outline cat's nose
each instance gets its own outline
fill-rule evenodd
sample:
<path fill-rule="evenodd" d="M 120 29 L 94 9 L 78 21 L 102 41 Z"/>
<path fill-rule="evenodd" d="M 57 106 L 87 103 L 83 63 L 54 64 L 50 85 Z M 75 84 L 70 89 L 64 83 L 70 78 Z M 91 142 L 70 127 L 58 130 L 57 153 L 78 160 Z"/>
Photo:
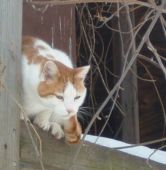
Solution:
<path fill-rule="evenodd" d="M 74 109 L 70 108 L 67 109 L 68 114 L 74 113 Z"/>

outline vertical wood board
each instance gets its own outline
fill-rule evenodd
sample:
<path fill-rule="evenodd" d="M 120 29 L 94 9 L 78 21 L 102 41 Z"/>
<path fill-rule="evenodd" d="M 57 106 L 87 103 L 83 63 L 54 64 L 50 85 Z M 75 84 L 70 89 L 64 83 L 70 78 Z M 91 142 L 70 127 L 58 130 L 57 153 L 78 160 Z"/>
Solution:
<path fill-rule="evenodd" d="M 0 170 L 18 170 L 19 168 L 19 113 L 19 109 L 9 96 L 9 94 L 19 101 L 20 87 L 20 69 L 21 45 L 22 23 L 22 0 L 0 0 L 0 82 L 0 124 Z M 7 92 L 5 88 L 8 90 Z"/>
<path fill-rule="evenodd" d="M 49 6 L 45 6 L 42 8 L 38 6 L 32 5 L 28 3 L 24 2 L 23 9 L 23 35 L 29 35 L 37 37 L 42 39 L 49 43 L 53 48 L 56 48 L 61 50 L 68 54 L 71 58 L 74 64 L 76 63 L 76 43 L 75 36 L 76 32 L 75 27 L 75 5 L 59 6 Z"/>
<path fill-rule="evenodd" d="M 132 65 L 131 70 L 130 70 L 122 84 L 122 88 L 124 88 L 125 89 L 121 91 L 121 97 L 123 108 L 124 108 L 126 113 L 126 117 L 124 118 L 123 129 L 123 137 L 124 141 L 132 143 L 139 143 L 140 138 L 139 135 L 139 122 L 138 103 L 138 97 L 137 78 L 136 76 L 137 72 L 137 67 L 136 62 Z M 131 31 L 134 25 L 134 21 L 133 14 L 131 13 L 127 14 L 127 8 L 123 10 L 122 10 L 120 14 L 120 28 L 122 32 L 130 32 L 128 33 L 122 33 L 122 39 L 124 54 L 122 52 L 121 61 L 121 69 L 124 66 L 126 58 L 124 58 L 124 56 L 127 52 L 130 44 L 134 36 L 133 36 Z M 127 57 L 127 65 L 131 59 L 135 52 L 135 41 L 133 41 L 132 46 Z"/>
<path fill-rule="evenodd" d="M 137 74 L 137 67 L 135 62 L 132 67 L 133 74 L 130 70 L 121 85 L 122 89 L 121 91 L 120 89 L 120 101 L 123 109 L 125 113 L 125 116 L 123 117 L 122 134 L 122 138 L 125 142 L 134 143 L 138 143 L 139 141 L 139 125 L 138 104 L 138 94 L 137 83 L 137 79 L 134 73 Z M 121 76 L 123 68 L 125 64 L 125 59 L 126 61 L 125 55 L 127 52 L 130 43 L 132 38 L 132 34 L 130 32 L 131 29 L 129 24 L 134 24 L 132 16 L 132 14 L 130 15 L 131 19 L 131 23 L 130 22 L 127 15 L 126 11 L 125 9 L 120 12 L 120 14 L 119 21 L 114 19 L 113 23 L 121 33 L 122 34 L 114 32 L 113 35 L 113 47 L 114 67 L 114 71 L 115 75 Z M 127 56 L 127 65 L 128 63 L 132 57 L 135 51 L 135 43 L 134 41 L 130 51 Z"/>

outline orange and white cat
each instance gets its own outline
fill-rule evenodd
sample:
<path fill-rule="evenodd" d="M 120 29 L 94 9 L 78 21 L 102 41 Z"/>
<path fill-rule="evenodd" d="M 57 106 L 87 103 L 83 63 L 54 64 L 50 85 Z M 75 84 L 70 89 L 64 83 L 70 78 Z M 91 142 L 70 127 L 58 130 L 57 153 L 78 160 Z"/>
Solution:
<path fill-rule="evenodd" d="M 59 50 L 51 48 L 47 43 L 39 39 L 32 37 L 25 36 L 27 37 L 23 37 L 22 54 L 23 52 L 22 65 L 22 70 L 23 92 L 23 104 L 26 112 L 30 118 L 33 117 L 34 119 L 34 123 L 44 130 L 51 130 L 51 133 L 59 139 L 65 136 L 66 140 L 71 143 L 77 143 L 80 139 L 82 131 L 77 119 L 77 114 L 79 107 L 83 104 L 86 94 L 86 89 L 84 85 L 84 80 L 88 72 L 90 67 L 88 66 L 73 68 L 72 62 L 66 54 Z"/>

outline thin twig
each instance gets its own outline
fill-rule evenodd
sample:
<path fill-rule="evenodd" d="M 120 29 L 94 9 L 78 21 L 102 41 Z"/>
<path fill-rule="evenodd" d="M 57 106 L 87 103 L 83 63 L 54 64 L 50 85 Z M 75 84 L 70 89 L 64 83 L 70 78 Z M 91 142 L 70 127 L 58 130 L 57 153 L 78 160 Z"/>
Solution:
<path fill-rule="evenodd" d="M 160 57 L 160 56 L 157 51 L 152 44 L 150 40 L 147 41 L 147 46 L 149 50 L 153 53 L 156 58 L 156 59 L 158 62 L 158 63 L 160 66 L 165 76 L 166 79 L 166 69 L 163 63 L 162 62 L 161 58 Z"/>
<path fill-rule="evenodd" d="M 150 64 L 151 64 L 157 68 L 161 70 L 161 68 L 158 63 L 153 60 L 152 60 L 145 56 L 141 54 L 140 55 L 139 53 L 138 58 L 143 60 L 149 63 Z"/>
<path fill-rule="evenodd" d="M 103 3 L 120 3 L 124 1 L 122 0 L 54 0 L 46 1 L 30 0 L 26 0 L 26 2 L 37 5 L 48 5 L 46 4 L 53 5 L 61 5 L 74 4 L 89 3 L 100 3 L 98 2 Z M 128 3 L 132 3 L 135 4 L 144 5 L 150 7 L 151 7 L 151 4 L 147 3 L 142 3 L 141 1 L 137 0 L 125 0 L 127 4 Z"/>
<path fill-rule="evenodd" d="M 33 0 L 35 1 L 31 0 L 25 0 L 25 2 L 35 5 L 52 5 L 50 6 L 55 5 L 70 5 L 74 4 L 91 3 L 95 3 L 99 2 L 102 3 L 100 2 L 107 3 L 120 3 L 124 2 L 124 0 L 55 0 L 45 1 Z M 143 2 L 139 0 L 125 0 L 125 4 L 126 2 L 128 6 L 129 5 L 138 5 L 154 9 L 158 11 L 160 11 L 164 13 L 166 12 L 166 10 L 162 8 L 152 4 L 151 3 Z"/>
<path fill-rule="evenodd" d="M 150 158 L 158 151 L 162 149 L 166 148 L 166 145 L 164 145 L 156 149 L 151 153 L 146 161 L 147 165 L 151 168 L 152 168 L 152 165 L 150 163 Z"/>
<path fill-rule="evenodd" d="M 107 92 L 108 94 L 109 92 L 109 90 L 107 86 L 106 85 L 101 72 L 99 65 L 94 55 L 94 51 L 90 44 L 89 45 L 88 37 L 85 30 L 84 26 L 81 21 L 80 24 L 82 26 L 82 30 L 84 34 L 86 42 L 89 48 L 90 52 L 91 55 L 97 67 L 97 69 L 98 71 L 103 84 Z M 117 100 L 113 99 L 113 97 L 111 97 L 111 99 L 113 102 L 117 107 L 122 114 L 123 115 L 125 115 L 121 108 L 119 106 L 115 101 Z M 119 88 L 120 90 L 120 87 Z M 117 96 L 118 98 L 118 95 Z"/>
<path fill-rule="evenodd" d="M 99 115 L 110 99 L 117 90 L 125 78 L 128 72 L 131 68 L 131 67 L 135 61 L 137 57 L 138 56 L 140 51 L 145 43 L 148 39 L 151 32 L 153 28 L 161 14 L 161 11 L 158 11 L 156 14 L 156 15 L 154 19 L 149 26 L 149 27 L 145 33 L 142 39 L 142 40 L 138 46 L 135 52 L 135 53 L 129 62 L 125 70 L 121 76 L 119 80 L 115 85 L 111 91 L 110 90 L 109 94 L 103 102 L 99 108 L 96 113 L 91 120 L 87 128 L 86 129 L 82 139 L 81 143 L 78 148 L 73 159 L 72 166 L 68 169 L 72 169 L 72 168 L 75 163 L 80 152 L 84 142 L 85 138 L 94 122 Z"/>
<path fill-rule="evenodd" d="M 162 139 L 151 140 L 153 141 L 144 142 L 136 144 L 133 144 L 128 146 L 116 147 L 115 147 L 111 149 L 118 150 L 132 148 L 140 146 L 144 146 L 154 144 L 161 142 L 162 142 L 166 141 L 166 138 L 160 138 Z"/>

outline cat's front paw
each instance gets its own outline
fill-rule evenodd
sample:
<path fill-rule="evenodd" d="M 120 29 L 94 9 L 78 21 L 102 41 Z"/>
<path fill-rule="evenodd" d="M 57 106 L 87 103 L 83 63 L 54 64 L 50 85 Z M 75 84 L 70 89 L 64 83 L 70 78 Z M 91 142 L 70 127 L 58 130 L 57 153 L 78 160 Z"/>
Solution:
<path fill-rule="evenodd" d="M 49 130 L 51 126 L 51 123 L 50 125 L 49 121 L 42 119 L 42 117 L 38 116 L 36 116 L 33 122 L 35 124 L 41 128 L 42 129 L 46 131 L 50 131 Z"/>
<path fill-rule="evenodd" d="M 64 132 L 62 128 L 59 124 L 55 123 L 53 125 L 52 123 L 51 130 L 51 134 L 57 138 L 58 139 L 60 139 L 64 137 Z"/>
<path fill-rule="evenodd" d="M 67 142 L 71 144 L 78 143 L 80 142 L 81 135 L 82 133 L 82 129 L 78 121 L 76 116 L 72 116 L 67 122 L 65 122 L 64 128 L 65 134 L 65 138 Z"/>

